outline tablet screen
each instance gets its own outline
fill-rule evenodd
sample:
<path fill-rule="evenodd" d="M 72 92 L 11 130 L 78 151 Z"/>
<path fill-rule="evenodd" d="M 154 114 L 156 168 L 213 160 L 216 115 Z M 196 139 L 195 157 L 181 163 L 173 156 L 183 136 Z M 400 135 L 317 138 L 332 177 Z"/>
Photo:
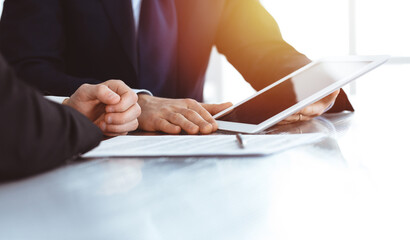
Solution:
<path fill-rule="evenodd" d="M 371 62 L 372 61 L 364 61 L 360 62 L 320 62 L 313 65 L 309 68 L 275 86 L 247 101 L 237 106 L 233 110 L 218 118 L 218 120 L 242 123 L 257 125 L 278 114 L 310 96 L 311 96 L 336 82 L 345 78 L 353 74 Z"/>

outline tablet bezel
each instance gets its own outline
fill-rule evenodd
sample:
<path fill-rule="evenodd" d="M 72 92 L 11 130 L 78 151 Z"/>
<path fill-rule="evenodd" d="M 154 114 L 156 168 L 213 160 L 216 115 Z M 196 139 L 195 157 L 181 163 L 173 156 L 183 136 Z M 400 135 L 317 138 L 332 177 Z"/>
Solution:
<path fill-rule="evenodd" d="M 384 55 L 380 56 L 357 56 L 335 57 L 329 57 L 320 59 L 309 64 L 301 68 L 268 86 L 249 97 L 229 108 L 213 116 L 216 119 L 221 116 L 247 101 L 265 92 L 279 84 L 310 68 L 316 64 L 323 62 L 357 62 L 370 61 L 371 63 L 354 73 L 346 77 L 319 91 L 289 108 L 264 121 L 259 124 L 250 124 L 217 120 L 218 125 L 220 130 L 248 133 L 256 133 L 264 130 L 272 126 L 302 109 L 327 96 L 336 90 L 386 62 L 391 57 Z"/>

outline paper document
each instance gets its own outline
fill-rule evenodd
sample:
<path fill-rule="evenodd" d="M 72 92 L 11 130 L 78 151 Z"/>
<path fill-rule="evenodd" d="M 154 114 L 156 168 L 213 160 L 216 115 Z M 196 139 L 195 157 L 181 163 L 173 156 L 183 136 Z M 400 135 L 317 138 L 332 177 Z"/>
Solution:
<path fill-rule="evenodd" d="M 86 158 L 105 157 L 149 157 L 172 156 L 222 156 L 265 155 L 277 152 L 293 147 L 304 144 L 316 142 L 323 138 L 325 134 L 296 134 L 292 135 L 242 135 L 245 142 L 245 148 L 240 148 L 235 135 L 223 135 L 189 136 L 185 135 L 145 136 L 120 136 L 102 142 L 98 147 L 82 156 Z"/>

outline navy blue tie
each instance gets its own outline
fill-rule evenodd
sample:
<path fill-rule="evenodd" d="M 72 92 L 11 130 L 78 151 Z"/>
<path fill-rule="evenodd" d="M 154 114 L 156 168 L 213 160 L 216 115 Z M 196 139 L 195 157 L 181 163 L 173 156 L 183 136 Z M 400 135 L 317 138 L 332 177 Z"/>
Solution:
<path fill-rule="evenodd" d="M 173 0 L 142 0 L 138 34 L 139 74 L 139 87 L 150 90 L 155 96 L 168 97 L 176 97 L 178 87 L 176 66 L 177 62 L 177 42 L 178 38 L 177 19 L 175 7 Z"/>

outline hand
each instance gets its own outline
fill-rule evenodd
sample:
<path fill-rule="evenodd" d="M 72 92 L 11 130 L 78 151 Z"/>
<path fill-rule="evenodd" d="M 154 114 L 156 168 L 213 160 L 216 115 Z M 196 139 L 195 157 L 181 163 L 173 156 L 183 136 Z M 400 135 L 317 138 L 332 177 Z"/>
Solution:
<path fill-rule="evenodd" d="M 138 127 L 138 117 L 141 113 L 141 109 L 137 103 L 139 97 L 126 84 L 119 80 L 110 80 L 97 85 L 84 84 L 69 98 L 62 103 L 74 108 L 83 114 L 98 126 L 106 136 L 126 135 L 130 131 L 135 131 Z"/>
<path fill-rule="evenodd" d="M 210 134 L 218 129 L 218 125 L 212 116 L 221 111 L 233 105 L 232 103 L 216 104 L 210 104 L 198 103 L 197 101 L 190 99 L 170 99 L 154 97 L 149 95 L 140 95 L 138 102 L 142 109 L 142 113 L 139 119 L 140 123 L 140 128 L 146 131 L 160 131 L 171 134 L 179 134 L 183 130 L 190 134 Z"/>
<path fill-rule="evenodd" d="M 318 101 L 296 113 L 283 120 L 279 123 L 277 124 L 280 125 L 287 124 L 300 121 L 308 121 L 314 118 L 323 114 L 325 110 L 327 110 L 335 101 L 340 92 L 340 89 L 339 89 L 326 97 Z"/>

